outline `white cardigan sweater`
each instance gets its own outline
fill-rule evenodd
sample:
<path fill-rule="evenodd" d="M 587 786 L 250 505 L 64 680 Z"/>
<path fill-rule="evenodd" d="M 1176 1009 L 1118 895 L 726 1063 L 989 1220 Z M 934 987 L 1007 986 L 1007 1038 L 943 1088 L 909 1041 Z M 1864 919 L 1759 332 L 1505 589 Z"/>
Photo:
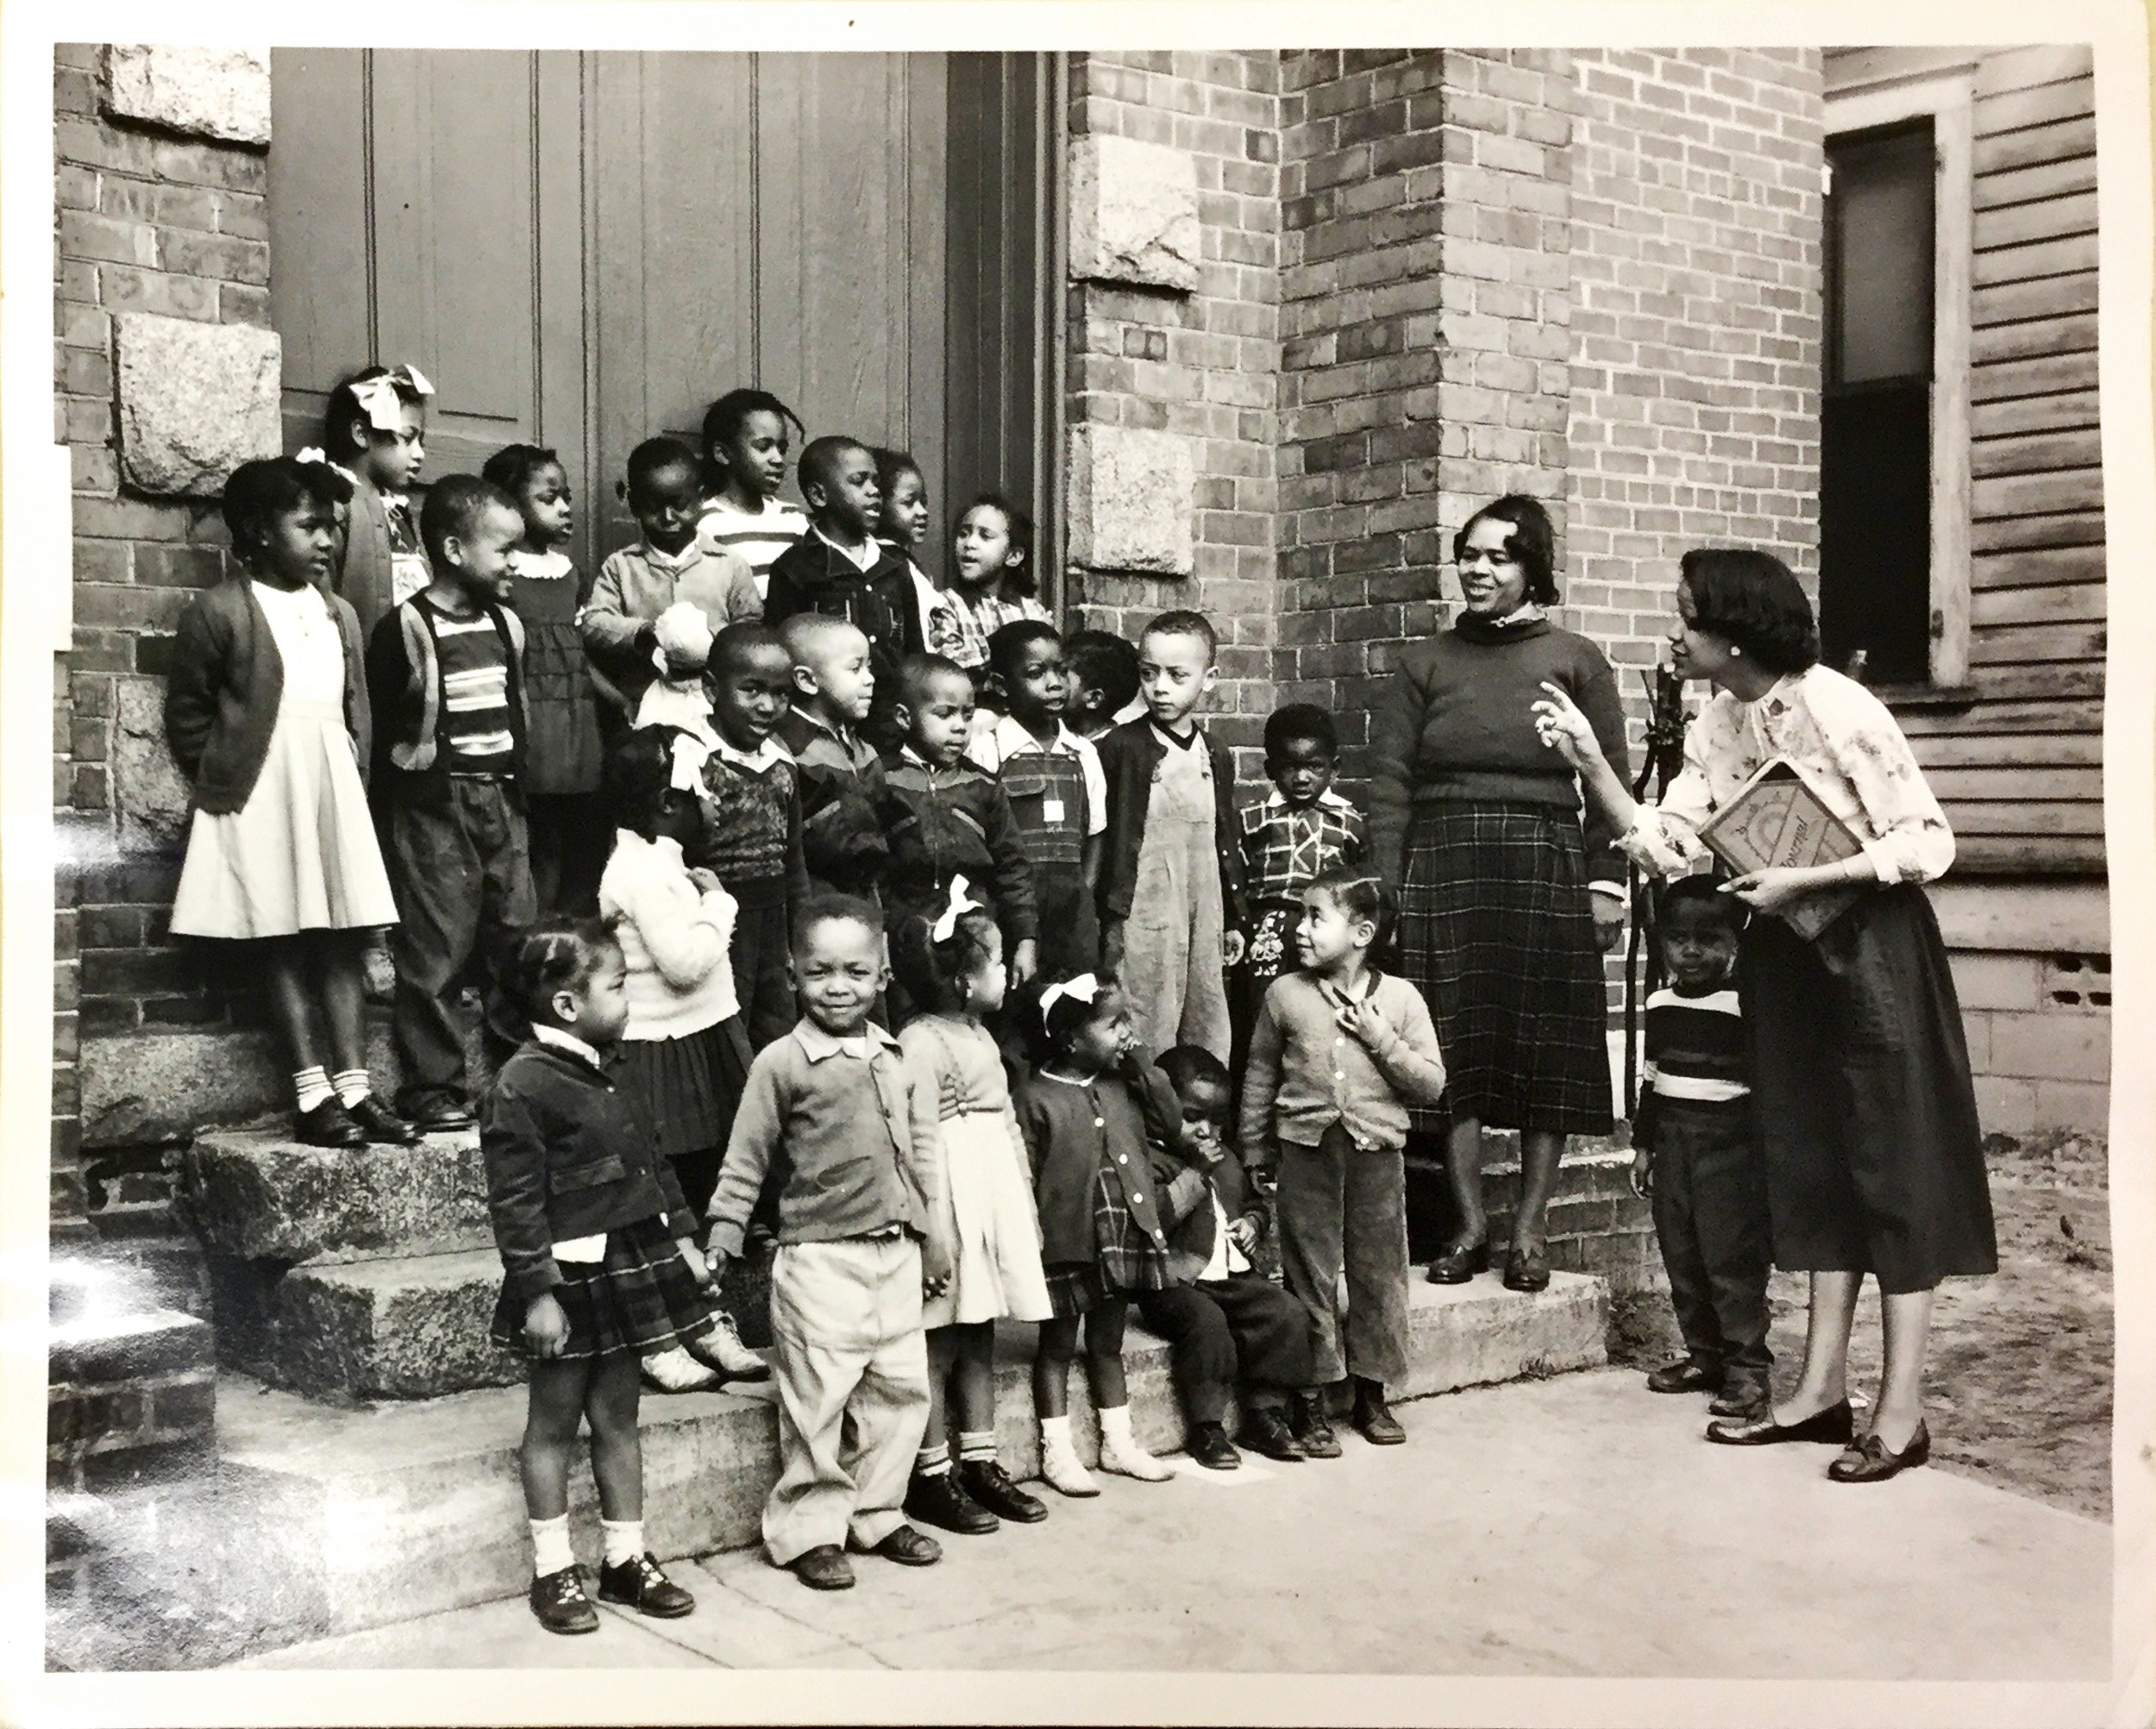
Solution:
<path fill-rule="evenodd" d="M 626 959 L 630 1017 L 624 1036 L 628 1040 L 655 1041 L 676 1038 L 703 1031 L 740 1012 L 729 953 L 738 905 L 722 886 L 701 891 L 689 876 L 679 843 L 667 836 L 649 841 L 630 830 L 619 830 L 599 886 L 599 911 L 617 935 Z"/>

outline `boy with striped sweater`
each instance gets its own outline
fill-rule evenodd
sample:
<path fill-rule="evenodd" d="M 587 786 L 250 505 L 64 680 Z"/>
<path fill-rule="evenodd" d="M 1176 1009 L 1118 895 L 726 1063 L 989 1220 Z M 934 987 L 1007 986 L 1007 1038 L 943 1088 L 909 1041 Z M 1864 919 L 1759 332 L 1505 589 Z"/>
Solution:
<path fill-rule="evenodd" d="M 1770 1228 L 1764 1174 L 1752 1131 L 1745 1028 L 1733 974 L 1744 907 L 1706 874 L 1672 882 L 1662 893 L 1658 932 L 1668 983 L 1650 994 L 1645 1014 L 1645 1087 L 1634 1122 L 1633 1190 L 1650 1200 L 1686 1355 L 1651 1372 L 1647 1385 L 1657 1393 L 1712 1392 L 1715 1415 L 1752 1419 L 1767 1409 L 1771 1356 L 1767 1346 Z"/>

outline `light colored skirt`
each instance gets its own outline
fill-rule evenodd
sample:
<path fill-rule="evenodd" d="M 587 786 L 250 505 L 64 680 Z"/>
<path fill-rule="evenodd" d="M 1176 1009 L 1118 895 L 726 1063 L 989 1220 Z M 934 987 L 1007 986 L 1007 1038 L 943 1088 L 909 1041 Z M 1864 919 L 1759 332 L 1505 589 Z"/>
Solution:
<path fill-rule="evenodd" d="M 923 1312 L 924 1327 L 968 1325 L 1005 1317 L 1025 1320 L 1046 1320 L 1053 1314 L 1040 1259 L 1041 1236 L 1024 1152 L 1015 1144 L 1002 1112 L 975 1112 L 944 1120 L 941 1126 L 950 1208 L 956 1230 L 952 1280 L 944 1295 L 927 1300 Z"/>
<path fill-rule="evenodd" d="M 170 926 L 175 934 L 234 940 L 287 936 L 305 930 L 379 927 L 397 923 L 397 913 L 341 703 L 302 699 L 287 692 L 280 708 L 260 777 L 240 812 L 217 815 L 195 811 Z"/>

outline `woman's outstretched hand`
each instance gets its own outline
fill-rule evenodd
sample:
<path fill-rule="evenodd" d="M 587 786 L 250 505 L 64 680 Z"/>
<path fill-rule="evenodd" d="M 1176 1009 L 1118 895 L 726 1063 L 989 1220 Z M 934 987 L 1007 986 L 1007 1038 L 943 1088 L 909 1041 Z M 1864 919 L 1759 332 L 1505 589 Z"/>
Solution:
<path fill-rule="evenodd" d="M 1532 705 L 1531 713 L 1539 740 L 1546 747 L 1553 749 L 1576 771 L 1603 762 L 1602 751 L 1589 719 L 1561 687 L 1546 680 L 1539 686 L 1545 696 Z"/>

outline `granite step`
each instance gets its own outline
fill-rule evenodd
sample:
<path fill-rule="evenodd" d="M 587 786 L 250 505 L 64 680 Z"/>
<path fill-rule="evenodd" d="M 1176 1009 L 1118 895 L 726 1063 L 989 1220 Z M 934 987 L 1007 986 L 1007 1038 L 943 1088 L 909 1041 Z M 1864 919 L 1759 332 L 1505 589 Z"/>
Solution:
<path fill-rule="evenodd" d="M 72 1594 L 48 1605 L 48 1661 L 69 1668 L 204 1667 L 257 1651 L 520 1594 L 528 1582 L 529 1554 L 515 1455 L 525 1414 L 523 1390 L 508 1386 L 408 1402 L 340 1409 L 228 1373 L 221 1387 L 218 1469 L 184 1488 L 166 1490 L 155 1516 L 103 1519 L 112 1545 L 83 1560 Z M 769 1387 L 645 1398 L 642 1413 L 648 1537 L 662 1558 L 699 1555 L 757 1542 L 761 1507 L 777 1471 L 775 1409 Z M 1493 1275 L 1457 1287 L 1412 1283 L 1410 1373 L 1395 1394 L 1406 1399 L 1602 1364 L 1608 1289 L 1597 1279 L 1558 1273 L 1543 1294 L 1507 1293 Z M 998 1325 L 998 1433 L 1003 1462 L 1023 1479 L 1039 1469 L 1028 1373 L 1035 1328 L 1007 1322 Z M 1144 1444 L 1165 1454 L 1183 1444 L 1165 1345 L 1133 1325 L 1125 1354 L 1134 1430 Z M 572 1530 L 580 1558 L 597 1557 L 597 1507 L 587 1470 L 580 1463 L 572 1479 Z M 1080 1374 L 1071 1386 L 1074 1432 L 1088 1463 L 1097 1456 L 1098 1431 Z"/>

